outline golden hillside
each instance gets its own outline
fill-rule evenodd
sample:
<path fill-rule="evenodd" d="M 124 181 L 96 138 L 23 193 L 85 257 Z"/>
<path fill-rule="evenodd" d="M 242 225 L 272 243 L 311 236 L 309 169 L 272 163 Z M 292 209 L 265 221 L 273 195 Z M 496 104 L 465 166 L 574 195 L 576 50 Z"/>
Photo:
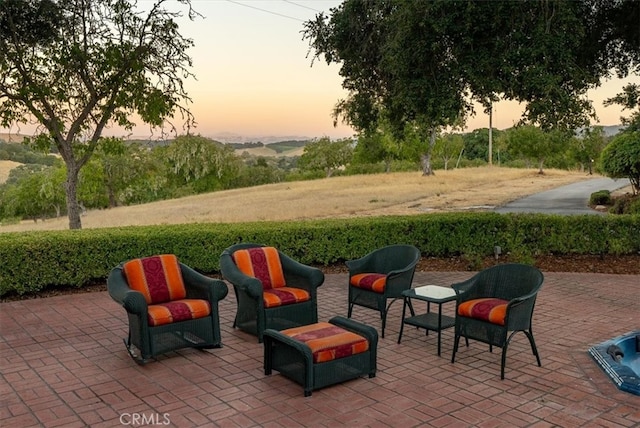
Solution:
<path fill-rule="evenodd" d="M 544 175 L 539 175 L 536 169 L 515 169 L 495 167 L 481 167 L 443 171 L 438 169 L 435 176 L 424 177 L 418 172 L 404 172 L 385 174 L 334 177 L 310 181 L 288 182 L 215 192 L 140 205 L 88 211 L 82 218 L 83 228 L 94 228 L 139 225 L 220 222 L 276 221 L 382 215 L 405 215 L 452 211 L 487 210 L 527 195 L 585 179 L 585 173 L 548 169 Z M 65 217 L 36 222 L 27 221 L 17 224 L 0 226 L 0 232 L 36 230 L 62 230 L 68 228 L 68 221 Z"/>

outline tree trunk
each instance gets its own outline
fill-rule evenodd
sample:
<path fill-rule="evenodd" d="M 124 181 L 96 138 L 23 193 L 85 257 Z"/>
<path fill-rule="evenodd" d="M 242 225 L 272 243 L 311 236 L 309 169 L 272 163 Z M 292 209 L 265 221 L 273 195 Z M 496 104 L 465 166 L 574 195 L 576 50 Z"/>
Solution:
<path fill-rule="evenodd" d="M 490 166 L 494 164 L 492 163 L 493 149 L 493 135 L 492 131 L 493 121 L 493 111 L 492 102 L 489 108 L 489 131 L 488 135 L 489 139 L 488 152 L 488 163 Z"/>
<path fill-rule="evenodd" d="M 114 208 L 117 206 L 117 202 L 115 192 L 112 185 L 107 184 L 108 199 L 109 203 L 109 208 Z"/>
<path fill-rule="evenodd" d="M 421 156 L 422 175 L 425 176 L 434 175 L 431 164 L 431 154 L 427 152 Z"/>
<path fill-rule="evenodd" d="M 75 168 L 71 168 L 67 163 L 67 178 L 64 184 L 66 195 L 67 210 L 69 221 L 69 229 L 82 229 L 80 214 L 81 210 L 77 200 L 77 190 L 79 170 Z"/>
<path fill-rule="evenodd" d="M 422 175 L 425 176 L 435 175 L 431 165 L 431 155 L 436 139 L 436 129 L 432 128 L 430 131 L 430 135 L 429 140 L 427 151 L 422 156 L 421 154 Z"/>
<path fill-rule="evenodd" d="M 543 175 L 544 175 L 543 166 L 544 159 L 540 159 L 539 162 L 539 169 L 538 174 Z"/>

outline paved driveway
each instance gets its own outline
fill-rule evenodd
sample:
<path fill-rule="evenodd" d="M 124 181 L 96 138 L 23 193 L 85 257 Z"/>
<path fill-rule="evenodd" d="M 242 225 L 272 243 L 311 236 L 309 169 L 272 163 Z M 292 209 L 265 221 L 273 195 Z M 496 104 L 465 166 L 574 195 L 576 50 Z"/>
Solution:
<path fill-rule="evenodd" d="M 589 198 L 592 193 L 600 190 L 608 190 L 613 191 L 627 186 L 630 184 L 628 179 L 593 178 L 580 182 L 567 185 L 554 189 L 532 195 L 509 203 L 501 207 L 496 208 L 495 211 L 499 213 L 545 213 L 550 214 L 573 215 L 585 214 L 602 215 L 603 213 L 591 209 L 588 205 Z"/>

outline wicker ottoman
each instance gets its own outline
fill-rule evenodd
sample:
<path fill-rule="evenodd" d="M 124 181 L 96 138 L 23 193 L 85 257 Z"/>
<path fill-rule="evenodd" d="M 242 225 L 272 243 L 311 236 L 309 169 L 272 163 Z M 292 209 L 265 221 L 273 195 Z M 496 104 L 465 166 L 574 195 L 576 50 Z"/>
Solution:
<path fill-rule="evenodd" d="M 375 378 L 378 335 L 374 328 L 341 316 L 337 316 L 326 322 L 322 322 L 280 331 L 268 329 L 264 333 L 264 365 L 265 375 L 270 375 L 273 369 L 303 386 L 305 398 L 315 390 L 365 375 Z"/>

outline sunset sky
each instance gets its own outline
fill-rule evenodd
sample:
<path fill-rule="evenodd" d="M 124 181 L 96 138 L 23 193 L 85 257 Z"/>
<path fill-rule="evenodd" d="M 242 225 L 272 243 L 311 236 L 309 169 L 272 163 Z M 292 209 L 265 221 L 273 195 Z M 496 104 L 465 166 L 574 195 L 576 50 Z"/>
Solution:
<path fill-rule="evenodd" d="M 197 81 L 188 83 L 189 92 L 194 99 L 193 110 L 199 123 L 198 130 L 203 135 L 218 134 L 226 132 L 248 136 L 272 135 L 340 138 L 353 135 L 353 129 L 340 124 L 334 129 L 331 112 L 337 101 L 346 96 L 339 73 L 339 66 L 317 60 L 311 67 L 311 58 L 307 58 L 308 42 L 302 40 L 303 21 L 311 19 L 319 12 L 338 6 L 343 1 L 303 0 L 195 0 L 194 7 L 206 18 L 185 24 L 183 31 L 196 42 L 192 53 Z M 589 93 L 602 125 L 618 125 L 621 112 L 618 107 L 603 108 L 602 101 L 618 92 L 630 79 L 605 82 L 601 89 Z M 494 109 L 494 127 L 501 129 L 511 127 L 518 119 L 523 109 L 516 103 L 503 102 Z M 479 107 L 477 115 L 467 121 L 469 130 L 488 126 L 488 118 Z M 640 83 L 637 75 L 633 81 Z"/>
<path fill-rule="evenodd" d="M 248 138 L 270 136 L 315 138 L 325 136 L 336 138 L 348 137 L 354 134 L 352 129 L 341 124 L 334 128 L 331 112 L 337 101 L 346 96 L 339 73 L 339 66 L 317 61 L 311 67 L 311 58 L 307 56 L 308 42 L 302 40 L 303 22 L 313 18 L 319 11 L 326 11 L 340 4 L 340 0 L 192 0 L 193 7 L 205 17 L 190 21 L 186 18 L 180 22 L 181 33 L 194 40 L 195 46 L 189 53 L 193 60 L 196 79 L 185 81 L 186 89 L 194 101 L 190 108 L 199 124 L 195 132 L 212 137 L 227 133 L 240 135 Z M 640 77 L 605 82 L 601 89 L 589 93 L 602 125 L 618 125 L 621 112 L 618 107 L 602 108 L 602 101 L 620 91 L 626 82 L 640 83 Z M 503 129 L 512 126 L 518 119 L 522 109 L 515 103 L 502 102 L 494 110 L 494 128 Z M 488 126 L 488 118 L 479 107 L 477 115 L 469 120 L 467 126 L 469 130 Z M 140 126 L 134 132 L 134 136 L 144 137 L 149 135 L 148 127 Z M 141 0 L 139 4 L 144 5 L 152 0 Z"/>

